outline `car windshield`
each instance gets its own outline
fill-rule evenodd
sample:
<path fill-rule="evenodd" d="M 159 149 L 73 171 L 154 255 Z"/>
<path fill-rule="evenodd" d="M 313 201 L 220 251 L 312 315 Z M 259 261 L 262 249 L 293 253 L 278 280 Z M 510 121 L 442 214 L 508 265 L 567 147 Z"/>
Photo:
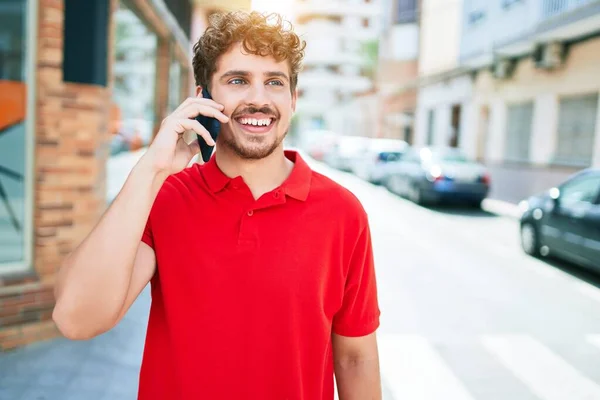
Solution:
<path fill-rule="evenodd" d="M 426 161 L 431 161 L 439 163 L 441 162 L 452 163 L 469 163 L 470 161 L 462 152 L 454 150 L 442 150 L 442 151 L 427 149 L 423 149 L 421 152 L 421 157 Z"/>

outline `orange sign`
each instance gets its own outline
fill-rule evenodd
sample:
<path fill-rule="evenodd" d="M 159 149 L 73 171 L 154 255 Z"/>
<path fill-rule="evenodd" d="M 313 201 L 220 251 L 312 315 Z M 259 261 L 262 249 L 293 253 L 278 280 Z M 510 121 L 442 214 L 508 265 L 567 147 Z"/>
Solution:
<path fill-rule="evenodd" d="M 26 86 L 24 82 L 0 80 L 0 131 L 10 126 L 23 121 L 25 119 L 26 109 Z"/>

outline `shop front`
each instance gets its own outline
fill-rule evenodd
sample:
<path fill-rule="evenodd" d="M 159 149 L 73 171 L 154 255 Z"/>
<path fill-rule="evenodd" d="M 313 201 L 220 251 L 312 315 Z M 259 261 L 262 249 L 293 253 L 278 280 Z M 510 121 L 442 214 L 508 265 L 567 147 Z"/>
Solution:
<path fill-rule="evenodd" d="M 139 120 L 143 139 L 146 145 L 170 109 L 191 93 L 190 76 L 191 59 L 190 52 L 191 4 L 189 0 L 168 1 L 118 0 L 2 0 L 0 4 L 0 351 L 15 348 L 32 342 L 58 336 L 58 332 L 52 320 L 54 280 L 61 262 L 90 231 L 106 209 L 106 168 L 114 135 L 125 120 Z M 127 44 L 119 35 L 123 16 L 134 20 L 133 27 L 143 31 L 133 32 Z M 145 60 L 143 74 L 127 68 L 132 61 Z M 124 57 L 118 53 L 124 48 L 132 53 Z"/>

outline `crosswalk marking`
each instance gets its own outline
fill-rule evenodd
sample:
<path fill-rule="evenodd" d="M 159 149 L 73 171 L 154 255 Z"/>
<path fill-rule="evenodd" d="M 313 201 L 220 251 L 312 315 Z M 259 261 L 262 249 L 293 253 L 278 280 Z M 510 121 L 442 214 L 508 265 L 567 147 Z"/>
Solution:
<path fill-rule="evenodd" d="M 474 400 L 463 385 L 454 375 L 437 352 L 425 338 L 414 335 L 388 335 L 378 338 L 381 370 L 383 379 L 392 393 L 394 399 L 427 400 Z"/>
<path fill-rule="evenodd" d="M 595 334 L 597 335 L 587 335 L 586 339 L 587 339 L 588 342 L 599 348 L 600 348 L 600 334 Z"/>
<path fill-rule="evenodd" d="M 482 338 L 484 347 L 490 352 L 534 393 L 543 400 L 591 400 L 600 399 L 600 387 L 590 379 L 582 375 L 574 368 L 539 342 L 526 335 L 496 335 Z"/>

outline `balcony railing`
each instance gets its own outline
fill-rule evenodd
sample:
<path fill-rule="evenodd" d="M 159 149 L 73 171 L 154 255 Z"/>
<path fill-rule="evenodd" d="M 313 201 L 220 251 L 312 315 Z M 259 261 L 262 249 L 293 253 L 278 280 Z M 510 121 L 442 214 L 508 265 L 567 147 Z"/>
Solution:
<path fill-rule="evenodd" d="M 586 5 L 600 2 L 597 0 L 542 0 L 542 19 L 547 19 L 551 18 L 570 12 Z"/>

